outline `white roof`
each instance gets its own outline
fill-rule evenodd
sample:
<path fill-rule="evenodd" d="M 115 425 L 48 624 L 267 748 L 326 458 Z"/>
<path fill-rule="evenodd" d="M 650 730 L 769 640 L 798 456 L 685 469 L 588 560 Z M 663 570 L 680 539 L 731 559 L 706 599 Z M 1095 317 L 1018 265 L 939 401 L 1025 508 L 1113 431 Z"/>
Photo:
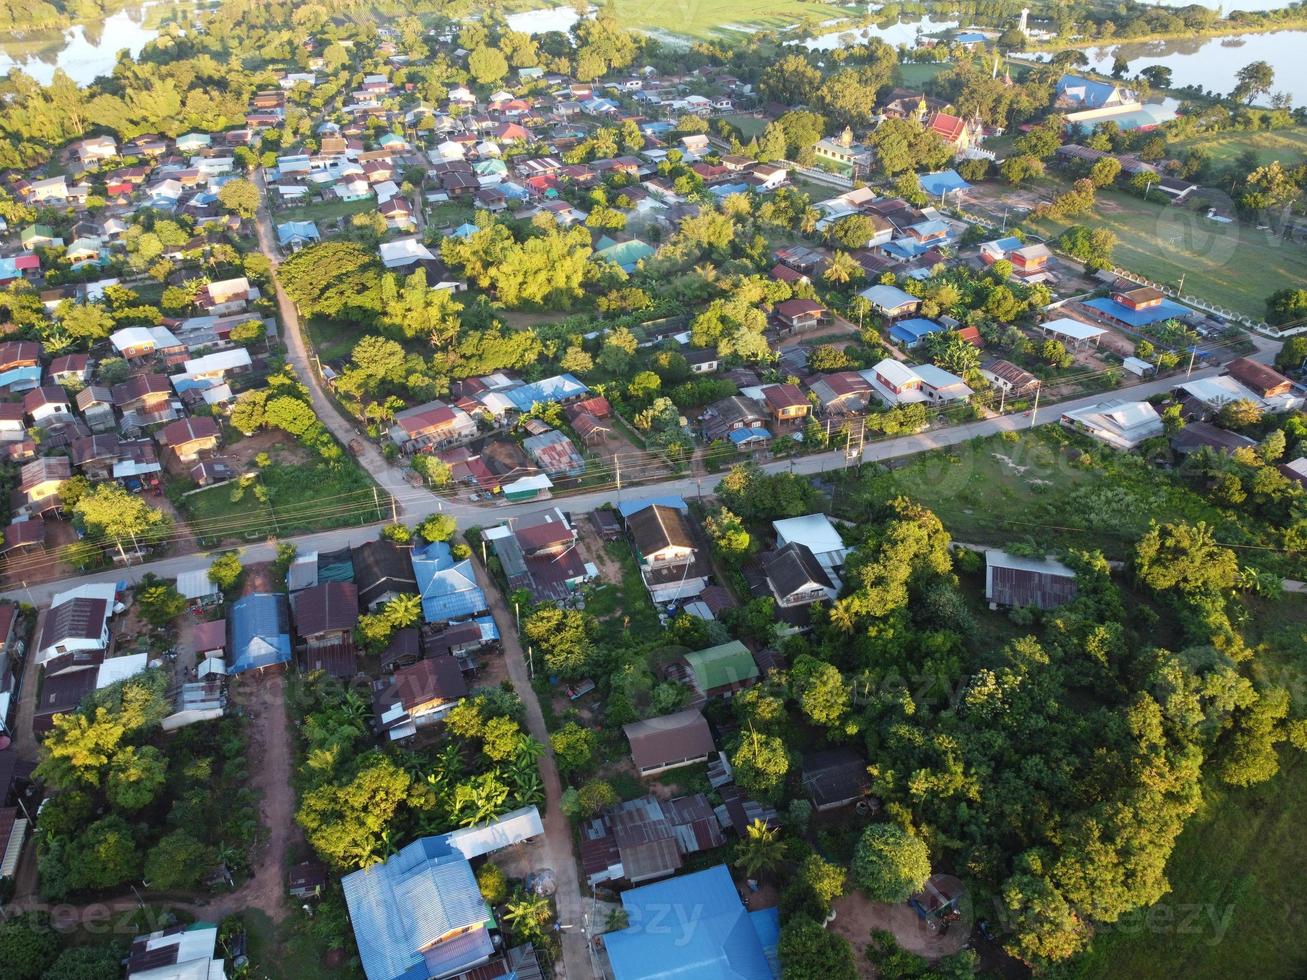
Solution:
<path fill-rule="evenodd" d="M 156 326 L 154 327 L 130 327 L 121 329 L 113 333 L 110 337 L 111 342 L 117 350 L 121 351 L 128 348 L 152 344 L 160 348 L 181 346 L 173 332 L 166 327 Z"/>
<path fill-rule="evenodd" d="M 380 255 L 384 265 L 388 267 L 411 264 L 420 260 L 431 260 L 435 258 L 426 246 L 413 237 L 383 243 L 379 247 Z"/>
<path fill-rule="evenodd" d="M 516 409 L 515 403 L 501 392 L 495 391 L 478 393 L 477 398 L 493 415 L 497 416 Z"/>
<path fill-rule="evenodd" d="M 1104 328 L 1095 327 L 1080 321 L 1069 318 L 1059 318 L 1047 322 L 1041 325 L 1041 329 L 1076 340 L 1084 340 L 1096 338 L 1106 332 Z"/>
<path fill-rule="evenodd" d="M 197 677 L 202 678 L 211 675 L 226 676 L 225 660 L 221 657 L 205 657 L 197 666 Z"/>
<path fill-rule="evenodd" d="M 206 389 L 202 392 L 202 398 L 207 405 L 212 405 L 224 403 L 231 401 L 234 397 L 231 387 L 227 383 L 222 383 Z"/>
<path fill-rule="evenodd" d="M 1307 477 L 1307 457 L 1299 457 L 1284 465 L 1284 468 L 1288 469 L 1296 474 L 1300 476 Z"/>
<path fill-rule="evenodd" d="M 103 661 L 98 668 L 96 684 L 96 689 L 101 689 L 119 681 L 135 676 L 146 669 L 148 660 L 148 653 L 135 653 L 111 658 Z"/>
<path fill-rule="evenodd" d="M 524 477 L 510 484 L 503 485 L 501 489 L 505 493 L 516 493 L 534 490 L 550 489 L 553 485 L 548 476 L 541 474 L 540 475 Z"/>
<path fill-rule="evenodd" d="M 106 600 L 109 610 L 113 607 L 116 594 L 116 585 L 112 583 L 86 583 L 52 596 L 51 609 L 77 598 L 98 598 Z"/>
<path fill-rule="evenodd" d="M 1063 577 L 1074 578 L 1076 573 L 1064 564 L 1052 558 L 1035 559 L 1014 555 L 998 549 L 986 549 L 985 554 L 987 566 L 998 567 L 1036 572 Z"/>
<path fill-rule="evenodd" d="M 460 851 L 469 861 L 529 839 L 543 835 L 544 829 L 538 809 L 533 805 L 510 812 L 490 822 L 455 831 L 445 835 L 446 842 L 454 849 Z"/>
<path fill-rule="evenodd" d="M 163 931 L 151 934 L 146 941 L 146 949 L 151 950 L 167 949 L 176 945 L 177 950 L 172 962 L 153 968 L 134 971 L 129 974 L 128 980 L 218 980 L 225 976 L 223 959 L 214 957 L 217 939 L 217 926 L 197 923 L 178 932 Z"/>
<path fill-rule="evenodd" d="M 188 599 L 198 599 L 219 593 L 218 589 L 211 581 L 207 568 L 201 568 L 183 572 L 178 575 L 176 588 L 181 595 Z"/>
<path fill-rule="evenodd" d="M 214 352 L 201 357 L 185 361 L 183 365 L 184 371 L 188 374 L 200 374 L 218 371 L 223 371 L 252 366 L 252 360 L 247 349 L 242 347 Z"/>
<path fill-rule="evenodd" d="M 919 376 L 914 369 L 894 359 L 886 358 L 879 362 L 872 368 L 873 372 L 896 386 L 900 386 L 910 383 L 915 380 L 919 380 Z"/>
<path fill-rule="evenodd" d="M 1124 368 L 1134 374 L 1142 374 L 1147 372 L 1153 370 L 1153 365 L 1147 361 L 1136 357 L 1131 356 L 1125 358 L 1123 362 Z"/>
<path fill-rule="evenodd" d="M 971 390 L 961 378 L 933 364 L 923 364 L 912 367 L 912 371 L 921 379 L 924 384 L 936 389 L 941 389 L 961 386 L 969 394 Z"/>
<path fill-rule="evenodd" d="M 1234 401 L 1247 400 L 1259 405 L 1264 402 L 1258 395 L 1229 376 L 1219 376 L 1188 381 L 1176 387 L 1208 406 L 1216 407 Z"/>
<path fill-rule="evenodd" d="M 809 515 L 775 521 L 772 522 L 780 544 L 797 543 L 805 545 L 816 555 L 845 551 L 846 547 L 838 531 L 825 514 L 818 513 Z"/>

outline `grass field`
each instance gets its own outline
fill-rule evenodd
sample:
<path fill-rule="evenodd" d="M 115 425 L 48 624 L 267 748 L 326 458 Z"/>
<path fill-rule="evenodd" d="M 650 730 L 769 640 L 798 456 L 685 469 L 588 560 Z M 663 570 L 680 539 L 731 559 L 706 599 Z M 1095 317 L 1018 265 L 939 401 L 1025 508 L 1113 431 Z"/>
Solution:
<path fill-rule="evenodd" d="M 725 116 L 725 120 L 738 128 L 741 132 L 743 141 L 747 141 L 752 138 L 761 136 L 767 125 L 767 119 L 755 115 L 743 113 L 738 113 Z"/>
<path fill-rule="evenodd" d="M 324 363 L 336 363 L 347 359 L 356 343 L 365 332 L 361 327 L 342 322 L 315 317 L 307 320 L 307 327 L 312 346 L 318 357 Z"/>
<path fill-rule="evenodd" d="M 936 513 L 956 541 L 999 545 L 1026 540 L 1047 549 L 1100 548 L 1109 558 L 1126 559 L 1152 520 L 1207 521 L 1218 528 L 1218 539 L 1232 545 L 1277 545 L 1275 533 L 1245 513 L 1218 509 L 1180 480 L 1135 455 L 1118 454 L 1073 436 L 1056 426 L 1047 426 L 1020 434 L 1013 442 L 997 436 L 919 455 L 891 471 L 865 469 L 863 477 L 838 484 L 833 505 L 839 516 L 856 519 L 900 494 L 912 497 Z M 1272 565 L 1288 577 L 1300 578 L 1301 562 L 1255 549 L 1240 553 L 1241 560 Z M 1091 445 L 1092 466 L 1072 461 L 1067 442 L 1074 439 L 1077 445 Z"/>
<path fill-rule="evenodd" d="M 277 224 L 291 221 L 314 221 L 324 225 L 340 218 L 376 209 L 376 200 L 370 199 L 346 202 L 337 200 L 317 201 L 304 205 L 279 209 L 274 217 Z"/>
<path fill-rule="evenodd" d="M 267 504 L 258 500 L 253 486 L 246 488 L 240 500 L 232 501 L 235 484 L 221 485 L 184 497 L 183 507 L 202 544 L 209 546 L 219 542 L 203 533 L 203 529 L 227 526 L 241 529 L 222 540 L 258 540 L 273 535 L 282 536 L 376 521 L 384 518 L 389 509 L 374 507 L 373 487 L 364 472 L 350 461 L 337 470 L 325 464 L 275 462 L 259 470 L 256 485 L 267 487 Z"/>
<path fill-rule="evenodd" d="M 943 63 L 908 63 L 898 65 L 895 69 L 895 80 L 898 85 L 911 88 L 920 88 L 931 81 L 950 65 Z"/>
<path fill-rule="evenodd" d="M 1246 150 L 1256 152 L 1260 165 L 1278 160 L 1287 167 L 1298 165 L 1307 155 L 1307 126 L 1286 129 L 1254 132 L 1228 132 L 1209 134 L 1170 144 L 1167 149 L 1171 156 L 1180 157 L 1188 150 L 1200 147 L 1207 150 L 1216 164 L 1221 165 L 1232 163 Z"/>
<path fill-rule="evenodd" d="M 1256 317 L 1264 315 L 1264 299 L 1276 290 L 1307 279 L 1307 249 L 1242 223 L 1220 224 L 1187 207 L 1170 207 L 1115 190 L 1100 191 L 1093 214 L 1071 221 L 1026 221 L 1025 229 L 1052 239 L 1071 223 L 1111 229 L 1120 239 L 1114 254 L 1115 264 L 1163 284 L 1176 285 L 1184 275 L 1184 292 L 1220 306 Z M 1049 189 L 1055 194 L 1061 185 L 1052 184 Z"/>
<path fill-rule="evenodd" d="M 1307 850 L 1301 846 L 1301 814 L 1307 803 L 1307 759 L 1288 747 L 1281 752 L 1282 772 L 1269 782 L 1249 790 L 1208 790 L 1204 807 L 1182 834 L 1166 870 L 1173 891 L 1151 912 L 1141 913 L 1129 927 L 1103 933 L 1065 976 L 1087 980 L 1126 977 L 1149 980 L 1179 977 L 1209 980 L 1244 975 L 1266 980 L 1287 980 L 1307 975 L 1307 951 L 1299 940 L 1304 917 L 1288 889 L 1307 871 Z M 1276 647 L 1289 652 L 1262 658 L 1263 673 L 1295 693 L 1295 712 L 1304 711 L 1303 681 L 1307 660 L 1302 633 L 1307 626 L 1307 599 L 1295 595 L 1254 610 L 1253 627 L 1278 633 Z"/>

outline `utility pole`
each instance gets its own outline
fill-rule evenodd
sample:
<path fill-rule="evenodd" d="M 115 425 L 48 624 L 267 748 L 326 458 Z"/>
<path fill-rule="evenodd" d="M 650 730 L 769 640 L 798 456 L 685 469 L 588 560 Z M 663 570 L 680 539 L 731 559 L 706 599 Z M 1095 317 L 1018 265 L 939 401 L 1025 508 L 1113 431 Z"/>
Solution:
<path fill-rule="evenodd" d="M 1035 401 L 1031 415 L 1031 422 L 1030 429 L 1035 427 L 1040 395 L 1042 388 L 1042 386 L 1036 388 L 1036 392 Z"/>
<path fill-rule="evenodd" d="M 374 501 L 374 513 L 379 515 L 380 509 L 377 487 L 374 485 L 373 489 Z"/>
<path fill-rule="evenodd" d="M 620 501 L 621 487 L 620 460 L 620 455 L 614 455 L 615 471 L 615 482 L 619 501 Z"/>
<path fill-rule="evenodd" d="M 1000 403 L 999 414 L 1002 415 L 1004 411 L 1006 388 L 1000 386 Z"/>
<path fill-rule="evenodd" d="M 1191 345 L 1191 355 L 1188 367 L 1186 373 L 1186 379 L 1191 375 L 1194 365 L 1196 357 L 1196 345 Z"/>
<path fill-rule="evenodd" d="M 1177 295 L 1182 295 L 1183 293 L 1185 279 L 1187 275 L 1187 272 L 1183 272 L 1180 277 L 1177 291 Z"/>

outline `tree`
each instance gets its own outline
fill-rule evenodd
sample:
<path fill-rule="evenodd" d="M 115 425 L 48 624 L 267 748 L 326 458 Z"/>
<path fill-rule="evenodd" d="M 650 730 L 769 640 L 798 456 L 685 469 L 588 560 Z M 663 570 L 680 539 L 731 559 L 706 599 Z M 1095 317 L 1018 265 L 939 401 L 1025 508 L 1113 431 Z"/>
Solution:
<path fill-rule="evenodd" d="M 49 928 L 48 920 L 42 915 L 30 914 L 10 917 L 0 925 L 0 962 L 5 966 L 5 976 L 17 980 L 39 980 L 46 975 L 47 970 L 60 954 L 61 943 L 56 933 Z"/>
<path fill-rule="evenodd" d="M 160 510 L 151 506 L 142 498 L 113 483 L 101 483 L 79 501 L 74 509 L 76 517 L 86 529 L 116 543 L 121 551 L 123 539 L 148 544 L 165 536 L 172 522 Z"/>
<path fill-rule="evenodd" d="M 100 303 L 77 303 L 67 300 L 61 302 L 55 311 L 55 316 L 64 332 L 75 341 L 84 341 L 91 342 L 106 338 L 116 327 L 116 322 L 108 309 Z"/>
<path fill-rule="evenodd" d="M 394 629 L 400 629 L 412 626 L 418 623 L 422 616 L 422 602 L 420 597 L 413 593 L 406 593 L 395 596 L 382 607 L 381 613 Z"/>
<path fill-rule="evenodd" d="M 189 889 L 198 886 L 212 868 L 214 857 L 212 850 L 185 829 L 178 829 L 166 835 L 148 852 L 145 862 L 145 875 L 152 887 L 166 890 L 173 889 Z"/>
<path fill-rule="evenodd" d="M 755 819 L 747 826 L 745 835 L 736 845 L 732 863 L 750 878 L 757 878 L 778 870 L 785 861 L 788 848 L 787 842 L 781 839 L 779 827 L 773 827 L 761 819 Z"/>
<path fill-rule="evenodd" d="M 139 591 L 136 598 L 137 604 L 143 618 L 152 626 L 163 627 L 185 611 L 188 601 L 171 585 L 159 581 Z"/>
<path fill-rule="evenodd" d="M 259 193 L 254 184 L 248 180 L 237 177 L 225 182 L 219 191 L 218 200 L 225 209 L 236 214 L 245 219 L 253 218 L 256 214 L 259 202 Z"/>
<path fill-rule="evenodd" d="M 229 339 L 233 342 L 248 346 L 258 342 L 266 336 L 266 328 L 262 320 L 252 319 L 238 324 L 232 328 L 229 334 Z"/>
<path fill-rule="evenodd" d="M 1041 875 L 1021 873 L 1009 877 L 1002 890 L 1004 906 L 1012 912 L 1012 940 L 1007 947 L 1009 952 L 1028 963 L 1038 964 L 1064 960 L 1078 952 L 1089 939 L 1091 929 L 1052 881 Z"/>
<path fill-rule="evenodd" d="M 817 977 L 826 980 L 856 980 L 858 973 L 850 943 L 838 934 L 828 930 L 806 915 L 796 915 L 786 922 L 780 932 L 778 954 L 782 969 L 782 980 L 812 980 Z"/>
<path fill-rule="evenodd" d="M 569 722 L 561 728 L 551 734 L 550 741 L 560 770 L 565 776 L 587 770 L 594 764 L 594 755 L 598 741 L 598 733 L 575 722 Z"/>
<path fill-rule="evenodd" d="M 826 860 L 816 853 L 807 855 L 800 865 L 795 880 L 810 890 L 827 906 L 845 893 L 848 875 L 847 870 L 841 865 Z"/>
<path fill-rule="evenodd" d="M 456 521 L 452 516 L 442 513 L 438 513 L 429 516 L 420 523 L 417 528 L 418 534 L 425 540 L 429 542 L 447 541 L 452 538 L 457 529 Z"/>
<path fill-rule="evenodd" d="M 790 768 L 790 757 L 782 739 L 774 735 L 751 731 L 740 733 L 730 754 L 730 761 L 736 776 L 736 781 L 745 792 L 765 801 L 778 799 Z"/>
<path fill-rule="evenodd" d="M 310 843 L 322 857 L 341 869 L 366 867 L 383 859 L 385 836 L 399 808 L 408 797 L 413 778 L 388 756 L 374 751 L 361 756 L 353 768 L 353 774 L 343 782 L 323 784 L 304 793 L 296 817 Z"/>
<path fill-rule="evenodd" d="M 1145 80 L 1152 89 L 1169 89 L 1172 84 L 1172 69 L 1163 65 L 1154 65 L 1142 69 L 1138 76 Z"/>
<path fill-rule="evenodd" d="M 1307 317 L 1307 289 L 1290 287 L 1276 291 L 1266 299 L 1266 321 L 1272 325 L 1282 325 Z M 1307 338 L 1296 336 L 1287 339 L 1281 351 L 1276 357 L 1276 366 L 1282 369 L 1298 369 L 1307 355 Z M 1301 356 L 1293 356 L 1299 351 L 1303 351 Z"/>
<path fill-rule="evenodd" d="M 69 845 L 67 859 L 72 887 L 79 890 L 103 890 L 117 887 L 140 876 L 142 865 L 142 857 L 130 827 L 121 816 L 109 815 L 92 824 Z"/>
<path fill-rule="evenodd" d="M 1202 521 L 1194 525 L 1183 523 L 1154 524 L 1137 544 L 1134 561 L 1136 576 L 1143 584 L 1156 591 L 1178 590 L 1185 594 L 1208 592 L 1225 593 L 1233 588 L 1238 574 L 1238 563 L 1234 552 L 1216 542 L 1213 528 Z"/>
<path fill-rule="evenodd" d="M 1106 156 L 1096 161 L 1091 167 L 1088 175 L 1090 180 L 1096 188 L 1104 188 L 1110 186 L 1114 183 L 1121 172 L 1121 163 L 1116 157 Z"/>
<path fill-rule="evenodd" d="M 508 898 L 508 879 L 503 870 L 497 865 L 487 862 L 477 872 L 477 883 L 482 896 L 488 905 L 495 907 L 503 903 Z"/>
<path fill-rule="evenodd" d="M 1219 420 L 1224 427 L 1239 430 L 1252 428 L 1261 422 L 1263 415 L 1261 406 L 1249 399 L 1238 399 L 1222 404 L 1218 413 Z"/>
<path fill-rule="evenodd" d="M 42 980 L 111 980 L 119 975 L 123 958 L 121 950 L 114 944 L 97 946 L 75 946 L 64 949 L 42 976 Z"/>
<path fill-rule="evenodd" d="M 413 469 L 421 475 L 431 487 L 444 487 L 452 480 L 452 467 L 443 460 L 433 455 L 423 453 L 414 457 L 412 461 Z M 452 529 L 446 537 L 452 536 Z M 421 533 L 421 524 L 418 531 Z"/>
<path fill-rule="evenodd" d="M 864 274 L 863 267 L 848 253 L 837 249 L 822 275 L 825 281 L 835 284 L 844 285 L 853 280 L 862 278 Z"/>
<path fill-rule="evenodd" d="M 167 780 L 167 761 L 161 752 L 153 746 L 135 747 L 128 746 L 117 752 L 110 765 L 105 785 L 106 796 L 116 809 L 131 812 L 138 811 L 152 803 L 162 789 Z"/>
<path fill-rule="evenodd" d="M 808 654 L 796 658 L 791 671 L 792 680 L 799 705 L 811 722 L 834 732 L 841 731 L 850 706 L 850 696 L 848 687 L 842 674 L 833 664 L 823 662 Z"/>
<path fill-rule="evenodd" d="M 228 551 L 217 556 L 210 565 L 208 573 L 210 579 L 215 586 L 225 593 L 233 591 L 239 582 L 243 574 L 243 569 L 237 551 Z"/>
<path fill-rule="evenodd" d="M 582 677 L 589 668 L 593 652 L 593 635 L 596 625 L 594 618 L 579 610 L 565 610 L 547 605 L 539 608 L 523 621 L 523 632 L 529 643 L 543 650 L 545 667 L 551 674 L 568 678 Z"/>
<path fill-rule="evenodd" d="M 729 563 L 737 564 L 747 557 L 751 544 L 751 536 L 742 521 L 728 509 L 723 508 L 719 511 L 705 518 L 704 527 L 717 552 Z"/>
<path fill-rule="evenodd" d="M 1250 63 L 1236 72 L 1237 83 L 1231 93 L 1231 100 L 1250 104 L 1259 96 L 1268 93 L 1274 83 L 1275 75 L 1274 69 L 1268 62 L 1259 60 Z"/>
<path fill-rule="evenodd" d="M 484 85 L 491 85 L 501 80 L 507 75 L 509 68 L 507 60 L 498 49 L 482 45 L 473 50 L 468 57 L 468 69 L 477 82 Z"/>
<path fill-rule="evenodd" d="M 895 824 L 873 824 L 864 831 L 857 845 L 851 869 L 852 882 L 874 901 L 897 904 L 905 901 L 924 886 L 931 873 L 928 851 L 924 842 Z"/>
<path fill-rule="evenodd" d="M 622 800 L 610 783 L 600 779 L 591 779 L 582 785 L 577 792 L 577 804 L 581 814 L 589 816 L 595 816 L 609 807 L 617 805 Z"/>
<path fill-rule="evenodd" d="M 1040 358 L 1054 368 L 1064 369 L 1071 366 L 1074 360 L 1064 343 L 1054 338 L 1047 338 L 1040 347 Z"/>
<path fill-rule="evenodd" d="M 1009 157 L 1000 165 L 999 169 L 1004 179 L 1015 186 L 1019 186 L 1030 179 L 1043 176 L 1045 169 L 1042 159 L 1030 154 L 1022 154 Z"/>

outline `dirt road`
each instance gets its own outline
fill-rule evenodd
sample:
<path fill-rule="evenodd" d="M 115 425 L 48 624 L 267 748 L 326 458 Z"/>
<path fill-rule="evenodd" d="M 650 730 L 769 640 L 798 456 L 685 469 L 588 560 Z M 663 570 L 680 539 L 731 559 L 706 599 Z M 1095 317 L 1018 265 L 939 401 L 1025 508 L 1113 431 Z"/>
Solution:
<path fill-rule="evenodd" d="M 514 618 L 497 587 L 478 563 L 474 561 L 478 582 L 485 593 L 502 638 L 503 653 L 510 678 L 525 707 L 528 732 L 546 747 L 539 762 L 546 798 L 544 859 L 555 872 L 557 880 L 556 898 L 563 954 L 562 970 L 556 970 L 557 975 L 575 980 L 593 976 L 585 931 L 585 903 L 580 888 L 570 823 L 561 810 L 562 786 L 538 699 L 530 683 L 525 655 L 518 639 Z"/>

